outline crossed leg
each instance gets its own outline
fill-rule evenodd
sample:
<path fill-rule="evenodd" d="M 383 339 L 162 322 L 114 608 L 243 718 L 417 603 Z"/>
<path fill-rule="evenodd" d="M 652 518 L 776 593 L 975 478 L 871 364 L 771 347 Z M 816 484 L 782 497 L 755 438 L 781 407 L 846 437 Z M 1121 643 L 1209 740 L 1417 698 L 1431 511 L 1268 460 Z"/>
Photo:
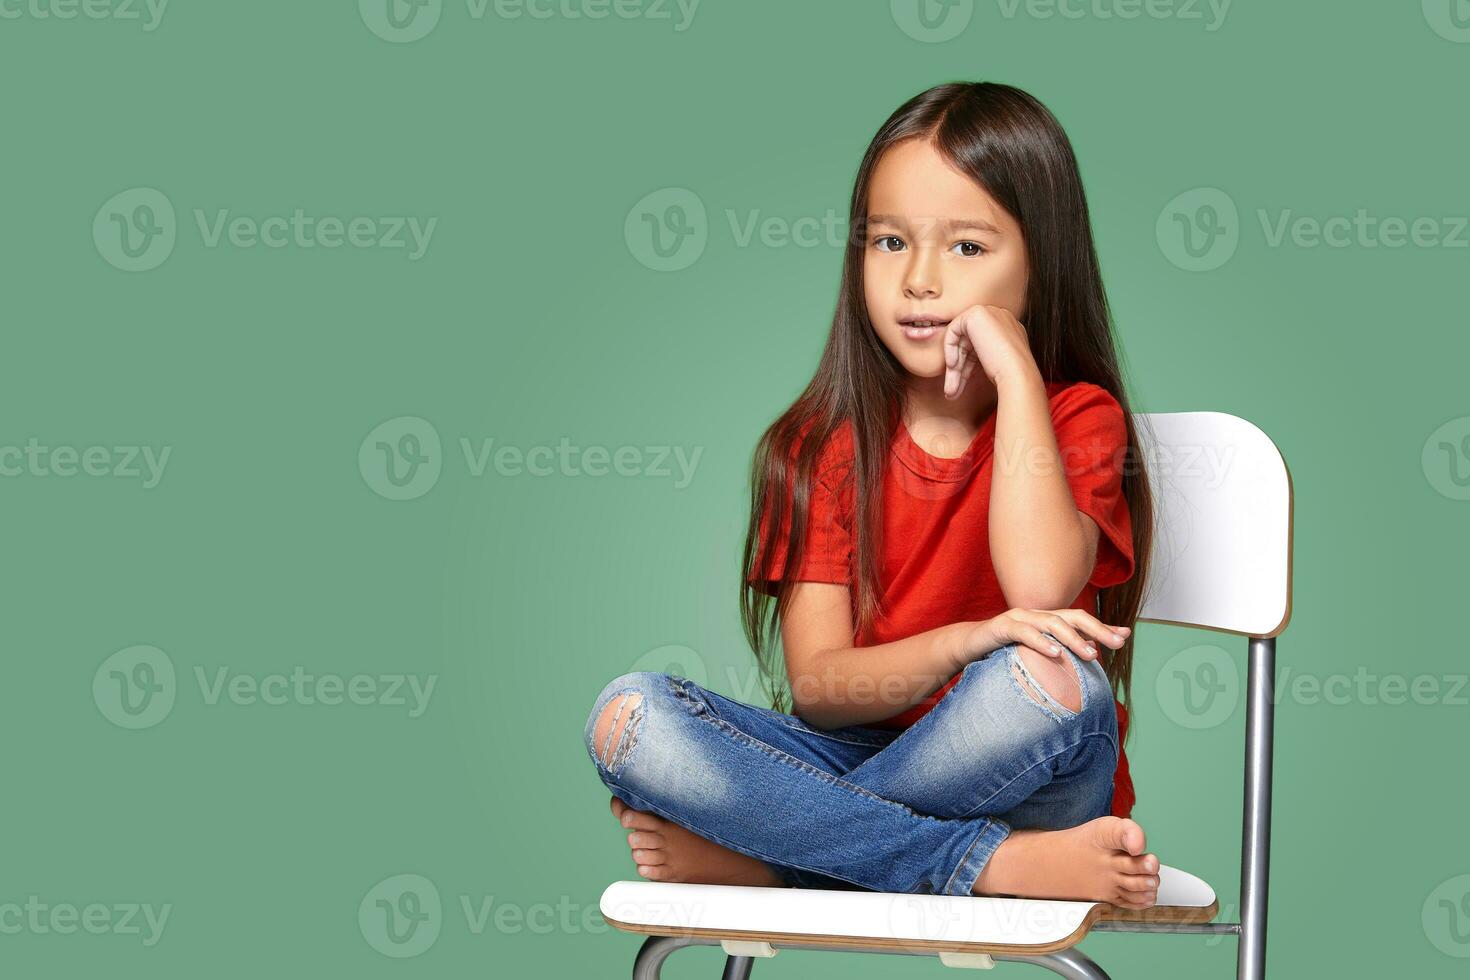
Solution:
<path fill-rule="evenodd" d="M 1100 816 L 1074 826 L 1045 829 L 1012 829 L 986 862 L 972 890 L 976 893 L 1105 900 L 1127 908 L 1147 908 L 1155 902 L 1158 860 L 1144 851 L 1144 832 L 1134 821 Z M 610 803 L 615 816 L 626 830 L 639 875 L 654 880 L 747 884 L 783 884 L 768 864 L 720 845 L 654 813 L 632 808 L 615 795 Z M 731 722 L 739 724 L 741 711 L 761 713 L 760 722 L 785 719 L 773 735 L 809 733 L 822 736 L 816 764 L 888 797 L 920 809 L 918 800 L 903 798 L 925 792 L 895 779 L 895 774 L 913 769 L 899 752 L 885 752 L 877 741 L 857 746 L 843 742 L 841 732 L 814 732 L 796 718 L 741 704 L 708 692 Z M 1047 658 L 1021 647 L 1004 652 L 1014 691 L 1028 697 L 1040 717 L 1060 718 L 1080 711 L 1084 700 L 1077 671 L 1080 662 Z M 592 738 L 600 762 L 615 769 L 636 746 L 641 712 L 645 710 L 642 694 L 634 690 L 609 700 L 596 720 Z M 947 723 L 984 714 L 947 696 L 942 702 L 952 716 Z M 986 683 L 993 691 L 999 671 L 988 670 Z M 961 800 L 953 805 L 974 810 L 975 800 Z M 926 747 L 916 738 L 912 740 L 915 753 Z M 853 729 L 873 736 L 875 729 Z M 994 743 L 994 730 L 986 735 Z"/>

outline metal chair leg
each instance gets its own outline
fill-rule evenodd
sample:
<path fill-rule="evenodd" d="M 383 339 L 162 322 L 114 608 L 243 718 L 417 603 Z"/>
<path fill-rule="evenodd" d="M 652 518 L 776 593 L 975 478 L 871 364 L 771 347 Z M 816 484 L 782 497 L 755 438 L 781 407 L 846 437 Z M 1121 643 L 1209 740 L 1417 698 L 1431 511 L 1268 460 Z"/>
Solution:
<path fill-rule="evenodd" d="M 695 945 L 708 945 L 710 941 L 689 937 L 650 936 L 643 943 L 636 957 L 633 969 L 633 980 L 659 980 L 661 968 L 668 956 L 678 949 Z"/>
<path fill-rule="evenodd" d="M 728 955 L 726 961 L 721 980 L 748 980 L 753 966 L 753 957 L 748 956 Z"/>
<path fill-rule="evenodd" d="M 1109 980 L 1108 974 L 1093 960 L 1077 948 L 1073 947 L 1050 954 L 1024 955 L 994 954 L 993 959 L 1013 962 L 1028 963 L 1045 968 L 1069 980 Z"/>
<path fill-rule="evenodd" d="M 1240 935 L 1237 972 L 1238 980 L 1264 980 L 1270 839 L 1275 661 L 1275 637 L 1250 639 L 1248 653 L 1246 744 L 1242 855 Z"/>
<path fill-rule="evenodd" d="M 1108 974 L 1096 963 L 1078 949 L 1074 947 L 1054 953 L 1030 955 L 994 954 L 994 960 L 1032 964 L 1049 970 L 1069 980 L 1109 980 Z M 695 945 L 718 945 L 713 939 L 697 937 L 668 937 L 650 936 L 645 940 L 636 957 L 633 972 L 633 980 L 659 980 L 663 962 L 677 949 Z M 722 980 L 749 980 L 753 964 L 753 957 L 732 955 L 726 958 Z M 878 952 L 914 955 L 934 955 L 907 950 L 867 950 L 853 949 L 852 952 Z M 828 948 L 791 944 L 791 948 L 824 949 Z"/>

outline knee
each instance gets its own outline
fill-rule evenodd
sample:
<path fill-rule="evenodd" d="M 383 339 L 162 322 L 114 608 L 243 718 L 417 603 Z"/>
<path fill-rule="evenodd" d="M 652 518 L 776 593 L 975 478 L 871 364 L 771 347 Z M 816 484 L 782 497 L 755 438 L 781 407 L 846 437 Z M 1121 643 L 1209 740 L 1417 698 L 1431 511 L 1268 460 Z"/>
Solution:
<path fill-rule="evenodd" d="M 1036 702 L 1045 704 L 1047 696 L 1073 714 L 1081 711 L 1082 703 L 1081 679 L 1078 673 L 1078 666 L 1073 657 L 1065 654 L 1059 658 L 1050 657 L 1023 646 L 1015 645 L 1011 655 L 1010 669 L 1021 689 Z"/>
<path fill-rule="evenodd" d="M 634 672 L 619 676 L 607 684 L 597 698 L 586 722 L 585 733 L 588 751 L 601 766 L 609 770 L 616 770 L 627 757 L 634 745 L 650 702 L 657 695 L 657 681 L 665 675 L 651 672 Z"/>

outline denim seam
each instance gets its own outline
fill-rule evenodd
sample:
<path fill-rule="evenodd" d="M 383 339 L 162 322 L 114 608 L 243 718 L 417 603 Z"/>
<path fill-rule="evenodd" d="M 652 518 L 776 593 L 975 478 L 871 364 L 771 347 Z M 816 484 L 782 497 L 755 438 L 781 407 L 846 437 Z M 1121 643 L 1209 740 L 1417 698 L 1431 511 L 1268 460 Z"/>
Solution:
<path fill-rule="evenodd" d="M 1039 766 L 1049 763 L 1062 755 L 1072 751 L 1081 746 L 1086 740 L 1094 738 L 1104 738 L 1114 745 L 1116 759 L 1116 742 L 1105 732 L 1083 734 L 1075 741 L 1056 752 L 1040 760 L 1018 773 L 1003 786 L 999 787 L 992 795 L 961 815 L 958 819 L 965 819 L 973 817 L 976 813 L 1002 793 L 1011 785 Z"/>
<path fill-rule="evenodd" d="M 928 820 L 938 820 L 930 815 L 920 813 L 901 803 L 881 796 L 859 785 L 851 783 L 756 738 L 720 718 L 708 717 L 709 723 L 797 770 L 814 776 L 859 796 L 898 808 L 910 815 Z"/>
<path fill-rule="evenodd" d="M 771 721 L 788 729 L 846 745 L 856 745 L 866 748 L 882 748 L 891 742 L 892 738 L 885 738 L 880 733 L 868 736 L 856 735 L 847 730 L 853 726 L 846 726 L 836 731 L 845 731 L 846 735 L 838 735 L 833 732 L 813 728 L 794 716 L 772 710 L 769 716 Z M 674 683 L 673 688 L 684 700 L 693 703 L 693 699 L 682 684 Z M 713 703 L 705 705 L 707 709 L 714 717 L 721 717 L 717 708 Z"/>
<path fill-rule="evenodd" d="M 883 747 L 888 743 L 881 737 L 875 737 L 871 739 L 854 738 L 837 736 L 830 732 L 811 728 L 810 726 L 793 724 L 778 719 L 778 723 L 791 730 L 798 731 L 832 741 L 852 745 L 857 745 L 865 747 Z"/>
<path fill-rule="evenodd" d="M 896 801 L 889 800 L 858 785 L 841 779 L 828 772 L 810 764 L 761 740 L 738 728 L 708 710 L 700 710 L 694 715 L 768 755 L 799 771 L 813 775 L 857 795 L 898 808 L 908 814 L 930 820 L 938 819 L 918 812 Z M 703 709 L 704 705 L 698 705 L 680 685 L 674 685 L 675 691 L 691 705 L 696 705 Z"/>
<path fill-rule="evenodd" d="M 962 871 L 966 871 L 971 863 L 971 855 L 975 848 L 986 836 L 991 827 L 1001 822 L 992 818 L 986 818 L 986 822 L 964 853 L 950 877 L 945 882 L 941 894 L 948 895 L 956 894 L 952 889 L 955 881 L 960 875 Z M 971 888 L 965 890 L 965 894 L 971 893 L 973 889 L 973 881 L 979 877 L 979 873 L 998 848 L 1000 843 L 1006 838 L 1002 837 L 1001 841 L 991 848 L 983 861 L 979 862 L 976 873 L 971 882 Z M 1010 836 L 1008 827 L 1006 836 Z"/>

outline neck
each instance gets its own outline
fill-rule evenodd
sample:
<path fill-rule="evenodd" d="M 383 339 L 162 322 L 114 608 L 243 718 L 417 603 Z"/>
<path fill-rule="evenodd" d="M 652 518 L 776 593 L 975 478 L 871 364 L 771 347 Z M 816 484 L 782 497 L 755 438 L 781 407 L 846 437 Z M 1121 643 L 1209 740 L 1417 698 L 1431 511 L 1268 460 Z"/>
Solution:
<path fill-rule="evenodd" d="M 998 401 L 998 392 L 983 372 L 977 369 L 971 375 L 959 397 L 950 400 L 944 396 L 944 375 L 931 378 L 910 377 L 905 396 L 903 411 L 904 424 L 911 429 L 917 424 L 937 424 L 947 427 L 957 424 L 972 432 L 977 431 L 994 411 Z"/>

